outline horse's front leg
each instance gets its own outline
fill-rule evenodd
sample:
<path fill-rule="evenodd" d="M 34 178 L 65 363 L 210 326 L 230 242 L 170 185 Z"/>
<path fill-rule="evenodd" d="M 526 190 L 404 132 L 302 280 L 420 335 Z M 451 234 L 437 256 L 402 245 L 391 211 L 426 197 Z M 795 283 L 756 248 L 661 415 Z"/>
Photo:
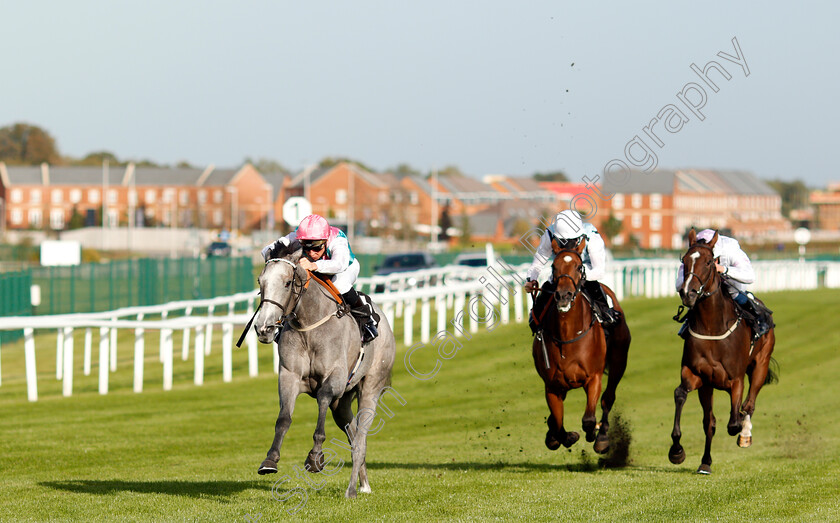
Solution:
<path fill-rule="evenodd" d="M 669 451 L 669 460 L 674 464 L 681 464 L 685 459 L 685 452 L 680 442 L 681 436 L 681 429 L 680 425 L 681 413 L 689 392 L 697 388 L 702 383 L 701 379 L 685 366 L 683 365 L 681 375 L 681 383 L 674 391 L 675 410 L 674 423 L 671 436 L 672 438 L 672 445 Z"/>
<path fill-rule="evenodd" d="M 282 443 L 292 421 L 292 414 L 294 409 L 296 398 L 299 392 L 300 377 L 296 374 L 281 366 L 279 370 L 278 387 L 280 410 L 275 426 L 275 436 L 266 458 L 259 467 L 258 473 L 262 475 L 277 472 L 277 464 Z"/>
<path fill-rule="evenodd" d="M 548 427 L 545 442 L 546 446 L 551 450 L 556 450 L 561 444 L 569 449 L 579 438 L 578 432 L 566 432 L 563 425 L 564 407 L 563 401 L 565 400 L 567 391 L 563 390 L 555 392 L 546 388 L 546 400 L 551 413 L 547 421 Z"/>
<path fill-rule="evenodd" d="M 710 385 L 704 385 L 698 389 L 699 398 L 703 409 L 703 424 L 705 435 L 705 445 L 700 467 L 698 468 L 697 473 L 702 474 L 710 474 L 712 461 L 710 450 L 716 426 L 716 421 L 713 412 L 713 396 L 714 388 Z"/>
<path fill-rule="evenodd" d="M 593 442 L 596 438 L 596 410 L 599 397 L 601 393 L 602 377 L 602 373 L 597 373 L 586 383 L 585 388 L 587 399 L 585 410 L 582 419 L 582 427 L 585 433 L 587 442 Z"/>
<path fill-rule="evenodd" d="M 741 377 L 734 380 L 729 391 L 731 403 L 730 417 L 727 426 L 728 435 L 733 436 L 737 434 L 741 431 L 742 420 L 741 413 L 741 404 L 743 396 L 744 382 L 744 378 Z"/>
<path fill-rule="evenodd" d="M 343 373 L 341 373 L 333 373 L 324 381 L 317 391 L 316 396 L 318 407 L 318 417 L 315 431 L 313 435 L 313 448 L 309 453 L 305 462 L 305 467 L 309 472 L 316 473 L 322 471 L 324 464 L 324 459 L 322 448 L 324 442 L 326 438 L 325 427 L 327 412 L 331 403 L 337 398 L 342 395 L 345 383 L 345 379 L 338 375 Z"/>

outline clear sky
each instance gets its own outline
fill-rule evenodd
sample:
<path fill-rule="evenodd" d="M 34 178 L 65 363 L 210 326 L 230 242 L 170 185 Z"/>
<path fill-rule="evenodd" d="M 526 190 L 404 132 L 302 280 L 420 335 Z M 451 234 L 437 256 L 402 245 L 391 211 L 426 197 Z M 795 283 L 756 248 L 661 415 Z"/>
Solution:
<path fill-rule="evenodd" d="M 46 128 L 56 139 L 62 154 L 77 156 L 106 149 L 121 158 L 235 167 L 246 157 L 275 159 L 295 171 L 326 156 L 348 156 L 381 170 L 405 162 L 422 171 L 453 164 L 470 175 L 499 174 L 526 175 L 562 169 L 574 180 L 598 174 L 611 159 L 625 159 L 625 145 L 638 134 L 656 156 L 659 166 L 748 169 L 763 178 L 802 179 L 815 188 L 840 179 L 830 154 L 839 148 L 840 96 L 840 8 L 836 2 L 678 2 L 438 1 L 408 2 L 357 0 L 350 2 L 257 1 L 72 1 L 2 2 L 3 69 L 0 85 L 0 126 L 22 120 Z M 651 128 L 664 145 L 658 147 L 642 129 L 670 103 L 689 118 L 677 133 Z M 676 96 L 690 82 L 697 82 L 707 93 L 702 122 Z M 716 94 L 689 68 L 693 62 L 702 68 L 711 60 L 719 61 L 732 79 L 709 73 L 719 90 Z M 717 56 L 718 51 L 737 56 L 731 38 L 736 37 L 749 70 Z"/>

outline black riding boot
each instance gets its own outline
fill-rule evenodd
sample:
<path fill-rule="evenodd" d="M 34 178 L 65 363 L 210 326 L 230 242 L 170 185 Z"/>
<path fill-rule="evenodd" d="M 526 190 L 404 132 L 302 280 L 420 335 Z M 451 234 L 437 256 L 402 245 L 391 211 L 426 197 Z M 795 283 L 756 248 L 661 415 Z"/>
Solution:
<path fill-rule="evenodd" d="M 592 304 L 598 318 L 604 326 L 609 327 L 618 323 L 620 313 L 614 309 L 610 307 L 606 294 L 598 281 L 589 281 L 587 280 L 584 285 L 584 291 L 590 299 L 590 303 Z"/>
<path fill-rule="evenodd" d="M 542 330 L 542 322 L 543 312 L 549 301 L 554 290 L 553 286 L 549 282 L 545 282 L 537 296 L 529 318 L 529 325 L 533 333 L 536 334 Z"/>
<path fill-rule="evenodd" d="M 739 306 L 744 314 L 743 315 L 745 319 L 750 325 L 753 331 L 753 338 L 757 339 L 767 333 L 771 328 L 775 326 L 772 317 L 772 311 L 758 302 L 755 298 L 748 293 L 741 292 L 735 297 L 735 301 Z"/>
<path fill-rule="evenodd" d="M 365 302 L 353 287 L 341 296 L 351 309 L 351 314 L 356 318 L 360 328 L 362 339 L 362 343 L 368 343 L 378 336 L 378 332 L 372 306 Z"/>

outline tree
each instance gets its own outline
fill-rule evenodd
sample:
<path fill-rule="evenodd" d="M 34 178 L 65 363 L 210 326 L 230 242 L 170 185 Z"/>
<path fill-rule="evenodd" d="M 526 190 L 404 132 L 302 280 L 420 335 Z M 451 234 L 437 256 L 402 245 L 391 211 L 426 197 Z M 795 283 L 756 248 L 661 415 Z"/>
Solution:
<path fill-rule="evenodd" d="M 564 172 L 560 171 L 552 171 L 554 172 L 543 173 L 537 172 L 532 175 L 532 178 L 538 182 L 543 181 L 547 181 L 564 182 L 568 181 L 568 178 Z"/>
<path fill-rule="evenodd" d="M 464 174 L 457 166 L 453 165 L 448 165 L 443 168 L 438 170 L 436 174 L 440 177 L 453 177 L 464 176 Z"/>
<path fill-rule="evenodd" d="M 459 238 L 459 242 L 461 246 L 465 247 L 470 245 L 472 233 L 471 230 L 471 226 L 469 216 L 464 212 L 461 216 L 460 224 L 461 226 L 461 233 Z"/>
<path fill-rule="evenodd" d="M 24 123 L 16 123 L 0 129 L 0 160 L 10 164 L 25 165 L 37 165 L 41 163 L 57 163 L 61 158 L 53 138 L 47 131 L 37 126 Z"/>
<path fill-rule="evenodd" d="M 253 159 L 249 157 L 245 157 L 244 163 L 250 163 L 258 172 L 265 174 L 279 174 L 290 175 L 292 172 L 279 162 L 273 159 L 265 158 Z"/>
<path fill-rule="evenodd" d="M 84 227 L 84 217 L 78 210 L 77 206 L 75 204 L 72 209 L 72 213 L 67 225 L 67 229 L 71 230 L 74 229 L 78 229 Z"/>
<path fill-rule="evenodd" d="M 124 165 L 124 162 L 120 162 L 116 155 L 108 151 L 98 151 L 87 154 L 84 158 L 77 160 L 71 160 L 71 165 L 90 166 L 101 166 L 106 159 L 109 163 L 109 165 L 115 166 Z"/>
<path fill-rule="evenodd" d="M 608 217 L 601 225 L 601 230 L 610 242 L 617 236 L 621 233 L 623 226 L 623 221 L 616 218 L 611 210 Z"/>
<path fill-rule="evenodd" d="M 803 181 L 798 179 L 792 182 L 788 182 L 779 179 L 765 182 L 780 195 L 782 202 L 782 213 L 784 217 L 789 218 L 791 210 L 799 209 L 807 207 L 809 199 L 809 190 Z"/>
<path fill-rule="evenodd" d="M 445 241 L 449 239 L 448 230 L 452 225 L 452 221 L 450 215 L 449 203 L 448 203 L 442 208 L 439 224 L 441 231 L 438 238 L 442 241 Z"/>
<path fill-rule="evenodd" d="M 378 172 L 363 163 L 359 161 L 348 158 L 342 157 L 326 157 L 319 162 L 319 168 L 329 168 L 334 167 L 340 163 L 348 163 L 356 166 L 368 172 L 373 173 Z"/>
<path fill-rule="evenodd" d="M 411 176 L 422 176 L 422 173 L 409 165 L 405 163 L 400 163 L 395 167 L 387 169 L 391 173 L 400 178 Z"/>

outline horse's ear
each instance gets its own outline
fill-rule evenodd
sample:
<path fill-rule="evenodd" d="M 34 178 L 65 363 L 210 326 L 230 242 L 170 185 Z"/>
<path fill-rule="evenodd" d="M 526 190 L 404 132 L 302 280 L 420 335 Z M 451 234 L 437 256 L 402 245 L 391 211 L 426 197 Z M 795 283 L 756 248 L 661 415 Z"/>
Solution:
<path fill-rule="evenodd" d="M 709 243 L 709 246 L 713 248 L 715 245 L 718 239 L 719 235 L 717 230 L 716 230 L 713 237 Z"/>
<path fill-rule="evenodd" d="M 556 239 L 552 237 L 551 242 L 552 250 L 555 255 L 559 253 L 561 249 Z"/>
<path fill-rule="evenodd" d="M 688 236 L 689 246 L 693 245 L 696 241 L 696 232 L 694 228 L 692 228 L 689 232 Z"/>
<path fill-rule="evenodd" d="M 584 236 L 578 244 L 575 250 L 576 250 L 578 254 L 582 254 L 584 249 L 585 249 L 587 240 L 585 236 Z"/>

